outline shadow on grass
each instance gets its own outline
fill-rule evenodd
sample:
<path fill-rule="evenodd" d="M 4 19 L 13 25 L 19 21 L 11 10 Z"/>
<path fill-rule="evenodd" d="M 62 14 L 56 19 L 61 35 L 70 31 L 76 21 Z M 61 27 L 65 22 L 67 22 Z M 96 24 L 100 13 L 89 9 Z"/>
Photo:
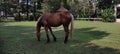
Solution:
<path fill-rule="evenodd" d="M 34 32 L 35 32 L 35 27 L 29 26 L 1 26 L 2 29 L 0 29 L 1 31 L 0 36 L 1 34 L 0 39 L 0 53 L 5 54 L 120 54 L 120 50 L 108 47 L 103 47 L 96 45 L 93 43 L 88 43 L 93 40 L 98 40 L 103 38 L 109 35 L 111 33 L 108 33 L 104 31 L 93 30 L 97 27 L 84 28 L 76 29 L 75 28 L 75 32 L 73 40 L 69 40 L 67 44 L 62 44 L 65 36 L 63 30 L 58 30 L 56 29 L 60 29 L 59 28 L 55 28 L 57 31 L 54 31 L 54 33 L 57 38 L 57 42 L 53 42 L 51 39 L 51 42 L 49 44 L 45 44 L 46 40 L 46 36 L 44 31 L 43 30 L 45 29 L 42 29 L 41 35 L 42 33 L 41 39 L 43 39 L 39 42 L 38 42 Z"/>
<path fill-rule="evenodd" d="M 74 35 L 76 39 L 78 39 L 85 42 L 89 42 L 89 41 L 97 39 L 98 40 L 103 38 L 109 35 L 110 33 L 105 32 L 107 31 L 93 30 L 97 28 L 95 27 L 91 27 L 89 28 L 85 28 L 75 29 Z"/>

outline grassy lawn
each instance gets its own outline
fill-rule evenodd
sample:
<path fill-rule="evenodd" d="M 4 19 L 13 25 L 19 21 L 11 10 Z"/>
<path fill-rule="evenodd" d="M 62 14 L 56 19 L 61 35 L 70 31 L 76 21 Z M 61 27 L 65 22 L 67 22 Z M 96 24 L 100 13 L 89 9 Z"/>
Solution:
<path fill-rule="evenodd" d="M 64 34 L 63 28 L 62 26 L 54 28 L 53 29 L 54 33 L 57 38 L 57 42 L 53 42 L 53 39 L 51 35 L 50 34 L 51 42 L 47 44 L 46 43 L 46 37 L 45 32 L 42 27 L 41 34 L 41 40 L 42 41 L 38 42 L 36 37 L 35 34 L 35 28 L 36 22 L 0 22 L 0 54 L 120 54 L 120 23 L 107 23 L 101 22 L 79 21 L 74 21 L 74 23 L 75 31 L 73 39 L 69 39 L 68 43 L 67 44 L 63 44 L 64 38 L 65 37 Z"/>

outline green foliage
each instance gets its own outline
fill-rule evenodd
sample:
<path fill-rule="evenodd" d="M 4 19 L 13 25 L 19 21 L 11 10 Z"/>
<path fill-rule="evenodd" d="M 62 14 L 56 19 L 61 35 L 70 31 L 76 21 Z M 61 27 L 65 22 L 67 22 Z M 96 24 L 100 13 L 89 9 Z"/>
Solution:
<path fill-rule="evenodd" d="M 41 7 L 42 5 L 42 11 L 43 13 L 48 12 L 49 12 L 49 8 L 48 1 L 46 0 L 42 1 L 45 3 L 42 3 Z"/>
<path fill-rule="evenodd" d="M 105 9 L 113 7 L 115 7 L 113 6 L 117 3 L 115 2 L 119 0 L 98 0 L 98 7 L 101 9 Z"/>
<path fill-rule="evenodd" d="M 54 12 L 60 7 L 60 3 L 59 0 L 51 0 L 51 2 L 50 0 L 48 4 L 50 7 L 50 12 Z"/>
<path fill-rule="evenodd" d="M 72 2 L 71 2 L 70 6 L 70 10 L 75 17 L 75 18 L 84 17 L 82 18 L 89 17 L 93 14 L 93 11 L 91 5 L 92 7 L 91 3 L 87 0 L 84 0 L 84 3 L 83 1 L 75 0 Z"/>
<path fill-rule="evenodd" d="M 113 9 L 110 8 L 106 9 L 105 9 L 101 15 L 103 16 L 101 16 L 103 21 L 106 22 L 115 22 L 115 18 Z"/>
<path fill-rule="evenodd" d="M 29 15 L 30 17 L 29 16 L 29 21 L 33 21 L 34 20 L 34 16 L 33 15 Z"/>
<path fill-rule="evenodd" d="M 31 2 L 37 2 L 37 0 L 31 0 Z"/>
<path fill-rule="evenodd" d="M 16 20 L 19 18 L 21 19 L 18 20 L 33 20 L 31 19 L 35 20 L 34 19 L 36 20 L 37 18 L 41 13 L 35 13 L 39 10 L 41 10 L 42 13 L 48 12 L 55 12 L 58 8 L 59 10 L 60 6 L 63 6 L 69 10 L 70 10 L 70 12 L 76 17 L 74 18 L 84 17 L 82 18 L 87 17 L 92 17 L 90 16 L 95 14 L 95 11 L 102 10 L 113 7 L 115 3 L 116 4 L 120 2 L 117 0 L 30 0 L 31 4 L 30 2 L 31 5 L 28 5 L 28 9 L 27 6 L 25 3 L 26 3 L 26 0 L 22 0 L 22 1 L 21 3 L 17 2 L 20 0 L 8 0 L 10 1 L 4 0 L 0 0 L 0 11 L 4 11 L 5 12 L 4 16 L 13 16 L 14 13 L 18 13 L 18 15 L 19 17 L 15 16 Z M 22 16 L 20 17 L 19 14 L 22 13 L 26 14 L 26 12 L 33 13 L 33 15 L 29 15 L 30 18 L 28 18 L 26 19 L 26 16 Z M 36 14 L 38 15 L 35 15 Z"/>
<path fill-rule="evenodd" d="M 16 15 L 14 17 L 16 21 L 21 21 L 21 19 L 19 18 L 21 18 L 19 14 L 17 12 Z"/>
<path fill-rule="evenodd" d="M 29 19 L 31 18 L 27 19 L 27 15 L 25 14 L 22 15 L 18 13 L 17 12 L 15 16 L 14 16 L 16 21 L 22 21 L 31 20 Z M 29 17 L 30 17 L 30 16 L 29 15 Z"/>
<path fill-rule="evenodd" d="M 35 15 L 36 15 L 36 19 L 34 20 L 37 20 L 39 18 L 42 13 L 43 12 L 36 12 Z"/>
<path fill-rule="evenodd" d="M 42 12 L 36 12 L 35 15 L 37 17 L 32 16 L 34 15 L 29 15 L 29 19 L 30 17 L 29 21 L 31 21 L 35 20 L 35 21 L 40 17 L 41 13 Z"/>
<path fill-rule="evenodd" d="M 42 4 L 42 11 L 43 13 L 48 12 L 54 12 L 60 7 L 60 3 L 59 0 L 44 0 Z"/>

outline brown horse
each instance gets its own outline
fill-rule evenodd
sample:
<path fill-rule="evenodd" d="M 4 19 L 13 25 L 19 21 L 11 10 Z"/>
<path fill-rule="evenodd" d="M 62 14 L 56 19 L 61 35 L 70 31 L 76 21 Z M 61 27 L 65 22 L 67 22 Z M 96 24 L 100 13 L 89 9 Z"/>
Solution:
<path fill-rule="evenodd" d="M 55 42 L 56 40 L 56 38 L 52 31 L 51 27 L 57 27 L 61 25 L 63 25 L 66 36 L 65 37 L 64 43 L 67 43 L 68 39 L 69 31 L 69 25 L 71 21 L 71 29 L 70 34 L 72 38 L 73 34 L 73 29 L 74 31 L 73 26 L 73 21 L 74 19 L 72 14 L 71 13 L 70 14 L 68 10 L 62 7 L 58 10 L 56 11 L 58 12 L 52 13 L 45 13 L 39 17 L 36 28 L 36 34 L 39 42 L 40 40 L 40 31 L 41 27 L 44 27 L 46 33 L 47 39 L 47 43 L 50 41 L 48 33 L 48 29 L 49 29 L 54 39 Z"/>

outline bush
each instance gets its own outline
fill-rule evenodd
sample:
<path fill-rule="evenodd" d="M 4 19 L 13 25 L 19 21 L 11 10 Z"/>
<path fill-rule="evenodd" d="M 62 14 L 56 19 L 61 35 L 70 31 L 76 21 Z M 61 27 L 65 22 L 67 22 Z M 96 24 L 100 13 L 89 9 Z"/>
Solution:
<path fill-rule="evenodd" d="M 37 19 L 41 16 L 41 12 L 36 12 L 36 14 L 35 12 L 36 16 L 35 20 L 39 20 Z"/>
<path fill-rule="evenodd" d="M 34 16 L 33 15 L 29 15 L 29 21 L 33 21 L 34 20 Z"/>
<path fill-rule="evenodd" d="M 21 16 L 21 15 L 18 14 L 20 13 L 15 13 L 17 14 L 13 17 L 15 17 L 15 21 L 23 21 L 28 20 L 27 17 L 27 15 L 25 14 Z"/>
<path fill-rule="evenodd" d="M 15 16 L 14 15 L 15 21 L 21 21 L 21 18 L 17 12 Z"/>
<path fill-rule="evenodd" d="M 22 15 L 19 16 L 19 13 L 15 13 L 17 14 L 13 17 L 15 17 L 15 21 L 27 21 L 25 20 L 31 21 L 36 20 L 40 17 L 41 13 L 42 12 L 36 12 L 35 15 L 36 17 L 33 16 L 33 14 L 28 16 L 28 19 L 26 14 Z"/>
<path fill-rule="evenodd" d="M 102 19 L 102 21 L 107 22 L 115 22 L 116 19 L 115 18 L 113 9 L 109 8 L 107 9 L 105 9 L 101 15 Z"/>
<path fill-rule="evenodd" d="M 28 20 L 29 16 L 28 17 L 27 19 L 27 15 L 25 14 L 21 16 L 21 20 L 24 21 L 29 20 L 29 18 Z"/>

